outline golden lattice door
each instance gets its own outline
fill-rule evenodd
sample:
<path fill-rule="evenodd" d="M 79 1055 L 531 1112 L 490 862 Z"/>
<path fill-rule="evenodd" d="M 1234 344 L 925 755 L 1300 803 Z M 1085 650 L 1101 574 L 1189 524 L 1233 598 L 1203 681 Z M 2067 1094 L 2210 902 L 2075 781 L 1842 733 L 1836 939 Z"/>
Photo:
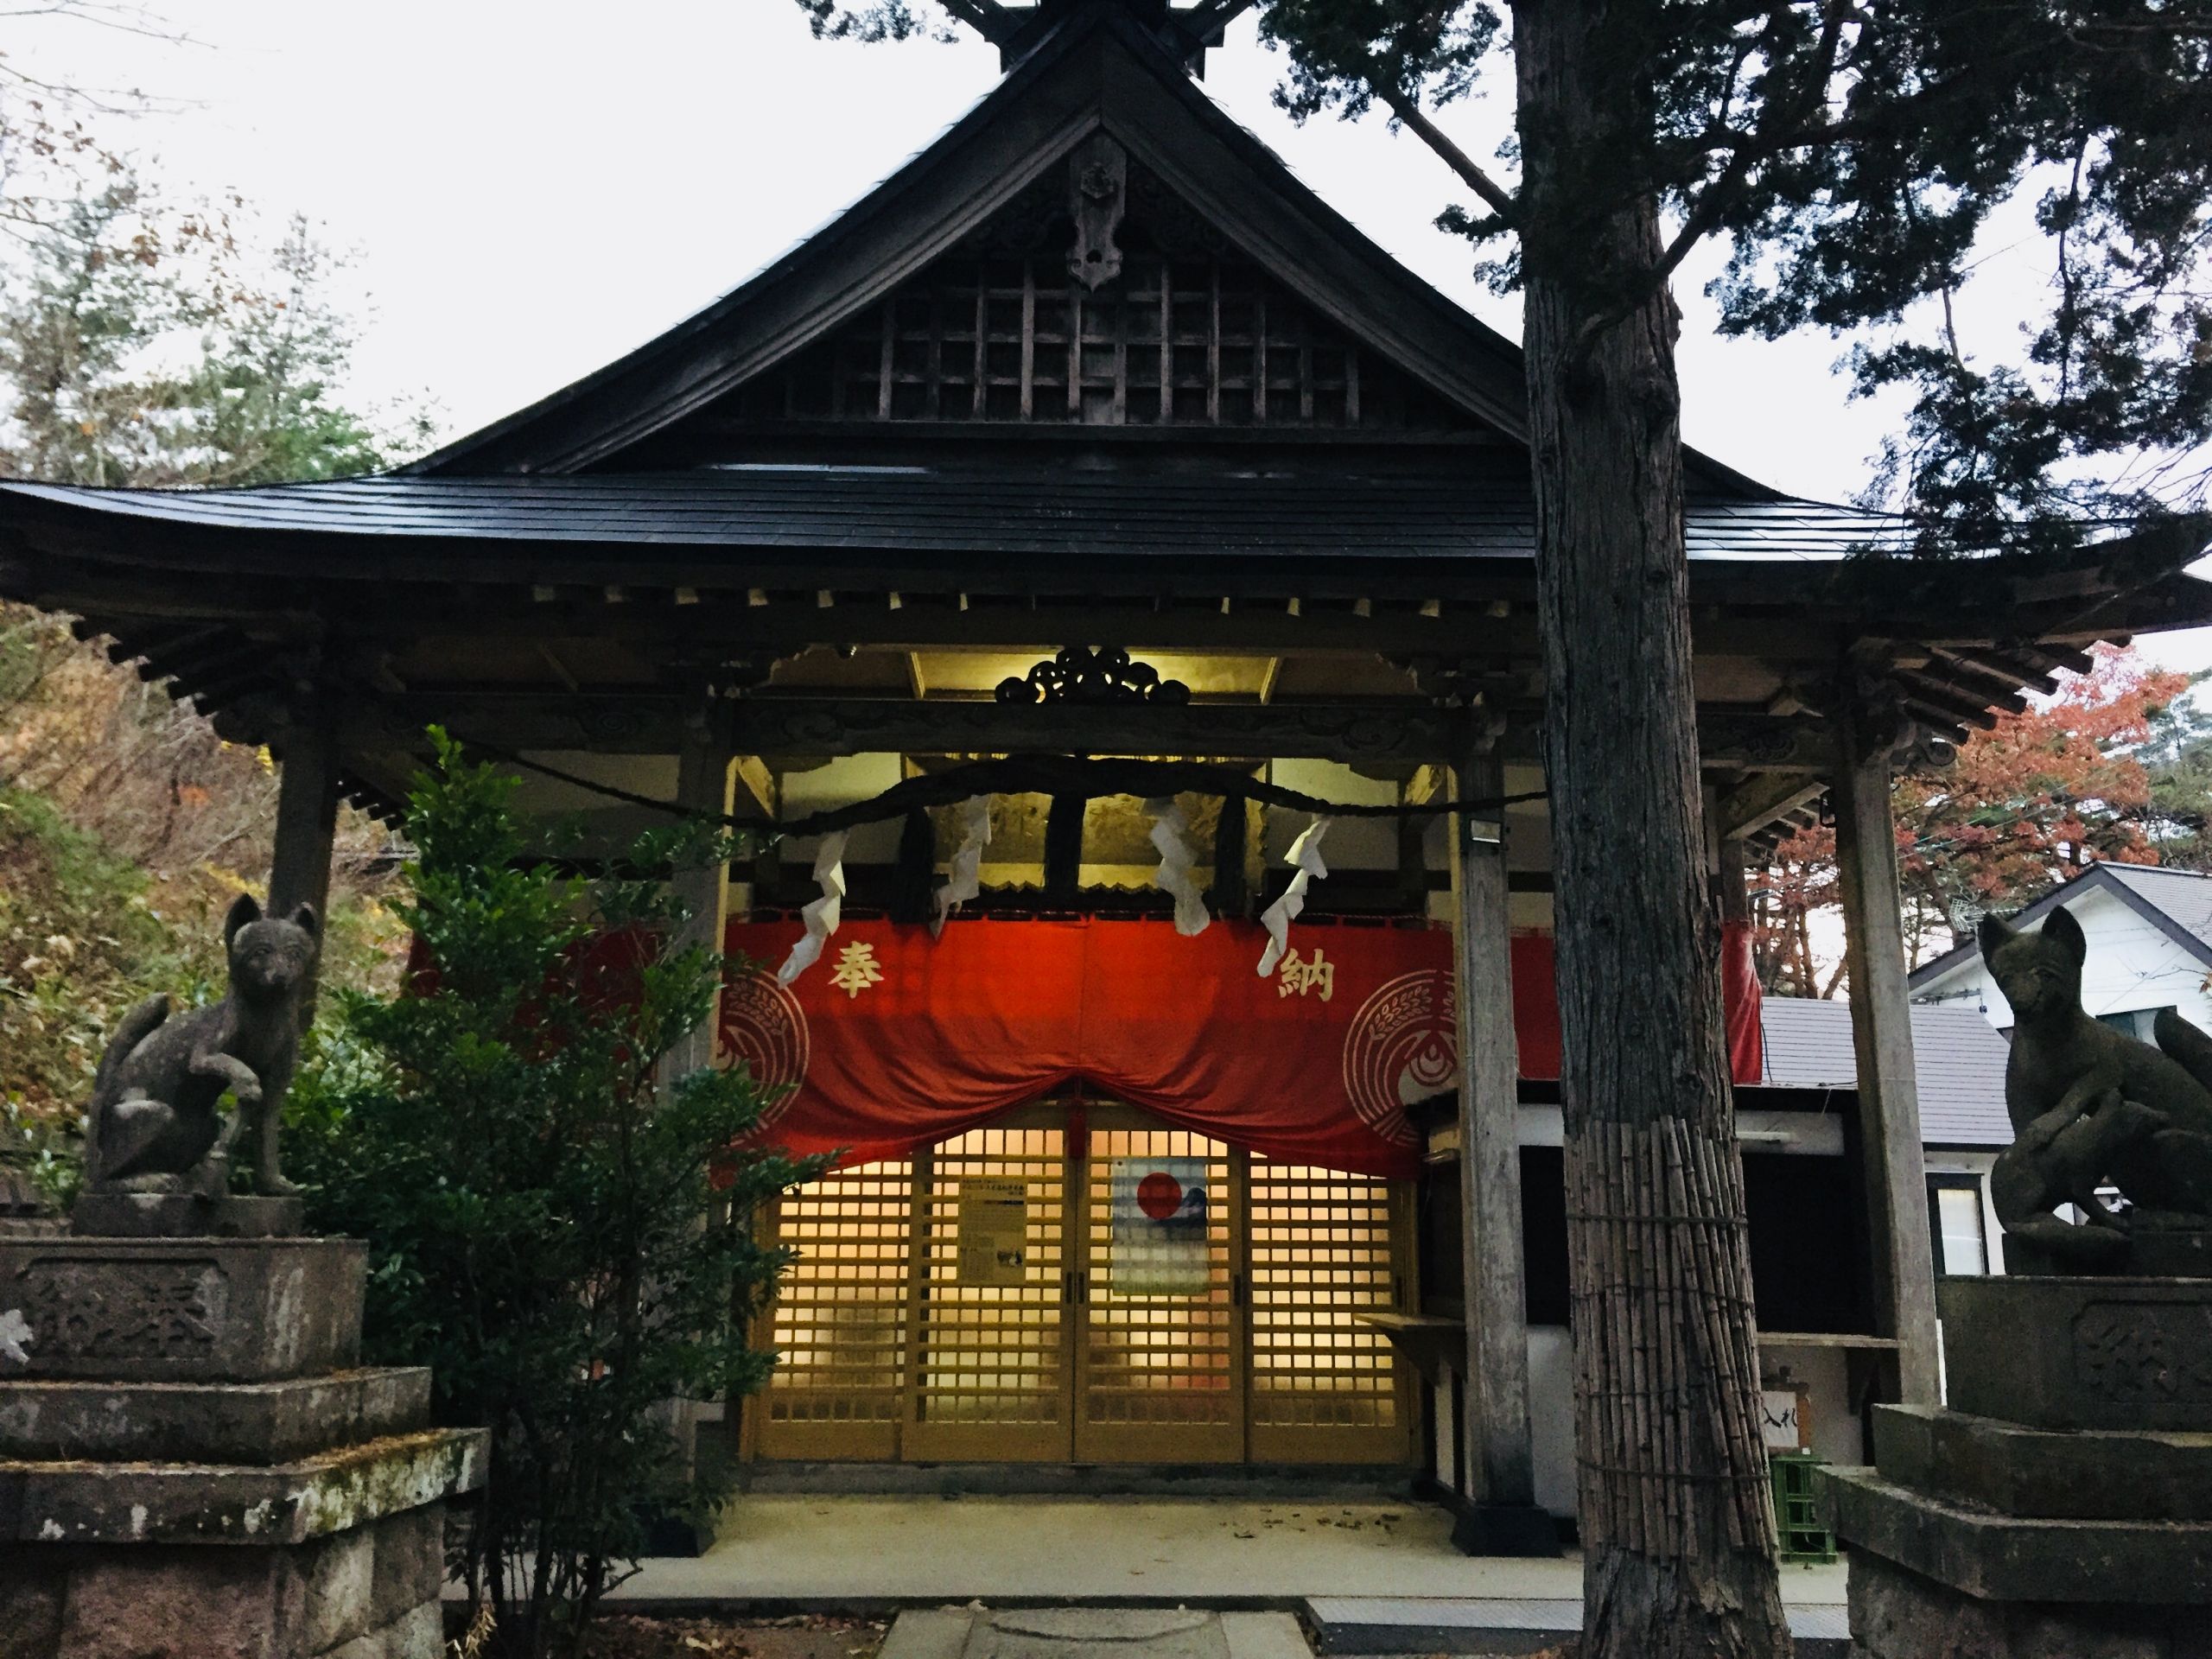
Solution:
<path fill-rule="evenodd" d="M 791 1459 L 891 1459 L 899 1455 L 899 1426 L 906 1408 L 913 1195 L 913 1166 L 901 1160 L 840 1170 L 782 1197 L 770 1217 L 776 1242 L 793 1253 L 766 1319 L 766 1337 L 779 1363 L 752 1409 L 762 1455 Z"/>
<path fill-rule="evenodd" d="M 1244 1457 L 1244 1362 L 1236 1246 L 1243 1205 L 1236 1190 L 1243 1158 L 1222 1143 L 1190 1132 L 1163 1128 L 1125 1109 L 1092 1108 L 1088 1134 L 1077 1286 L 1080 1325 L 1075 1446 L 1078 1461 L 1235 1462 Z M 1116 1224 L 1116 1211 L 1132 1203 L 1131 1185 L 1154 1171 L 1176 1171 L 1179 1185 L 1203 1185 L 1204 1202 L 1178 1193 L 1178 1202 L 1193 1208 L 1187 1239 L 1171 1243 L 1165 1261 Z"/>
<path fill-rule="evenodd" d="M 1406 1223 L 1396 1191 L 1381 1178 L 1281 1163 L 1255 1154 L 1249 1159 L 1247 1245 L 1249 1261 L 1250 1458 L 1256 1462 L 1381 1464 L 1402 1459 L 1409 1445 L 1408 1397 L 1392 1347 L 1358 1316 L 1403 1306 Z"/>
<path fill-rule="evenodd" d="M 1358 1316 L 1407 1305 L 1409 1222 L 1405 1191 L 1379 1179 L 1273 1162 L 1111 1103 L 1079 1109 L 1041 1104 L 906 1160 L 842 1170 L 785 1197 L 773 1213 L 773 1236 L 795 1253 L 762 1331 L 780 1363 L 747 1415 L 752 1454 L 777 1459 L 1395 1464 L 1410 1447 L 1406 1389 L 1390 1347 Z M 1163 1246 L 1141 1225 L 1116 1230 L 1114 1211 L 1147 1171 L 1205 1193 L 1203 1213 Z"/>
<path fill-rule="evenodd" d="M 918 1162 L 910 1370 L 912 1402 L 904 1426 L 903 1455 L 912 1460 L 1066 1460 L 1071 1454 L 1069 1273 L 1065 1253 L 1068 1171 L 1065 1131 L 1033 1122 L 1033 1115 L 943 1142 Z"/>

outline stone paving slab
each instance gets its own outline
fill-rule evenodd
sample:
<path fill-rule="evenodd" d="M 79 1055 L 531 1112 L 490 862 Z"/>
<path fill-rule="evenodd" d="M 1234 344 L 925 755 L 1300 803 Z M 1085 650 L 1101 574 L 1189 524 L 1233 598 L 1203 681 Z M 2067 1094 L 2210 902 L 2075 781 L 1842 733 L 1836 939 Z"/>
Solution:
<path fill-rule="evenodd" d="M 874 1614 L 899 1608 L 1077 1602 L 1099 1605 L 1182 1604 L 1224 1611 L 1298 1611 L 1309 1598 L 1327 1596 L 1580 1601 L 1581 1566 L 1573 1555 L 1546 1560 L 1471 1559 L 1452 1547 L 1450 1513 L 1410 1499 L 1324 1503 L 1208 1498 L 868 1497 L 780 1494 L 741 1496 L 727 1509 L 717 1542 L 701 1557 L 652 1559 L 611 1598 L 621 1610 L 702 1616 L 815 1610 Z M 1789 1567 L 1782 1577 L 1786 1604 L 1841 1607 L 1847 1596 L 1842 1566 Z"/>
<path fill-rule="evenodd" d="M 1205 1610 L 1151 1607 L 1058 1607 L 991 1609 L 972 1608 L 907 1611 L 898 1615 L 878 1659 L 1311 1659 L 1311 1651 L 1294 1618 L 1283 1613 L 1220 1613 Z"/>

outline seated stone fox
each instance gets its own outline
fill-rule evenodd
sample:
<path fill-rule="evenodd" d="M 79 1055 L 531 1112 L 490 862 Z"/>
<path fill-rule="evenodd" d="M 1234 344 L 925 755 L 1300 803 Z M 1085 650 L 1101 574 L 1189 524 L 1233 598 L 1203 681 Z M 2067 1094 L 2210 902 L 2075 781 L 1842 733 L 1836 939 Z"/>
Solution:
<path fill-rule="evenodd" d="M 2081 1006 L 2081 976 L 2088 944 L 2077 919 L 2063 907 L 2054 910 L 2037 933 L 2021 932 L 1995 916 L 1984 918 L 1978 935 L 1986 961 L 2016 1016 L 2005 1079 L 2007 1106 L 2017 1138 L 1992 1170 L 1992 1199 L 2007 1232 L 2038 1242 L 2075 1261 L 2120 1260 L 2127 1246 L 2113 1212 L 2095 1196 L 2100 1185 L 2113 1185 L 2141 1213 L 2212 1213 L 2212 1038 L 2169 1009 L 2157 1018 L 2155 1047 L 2093 1018 Z M 2079 1205 L 2094 1225 L 2085 1230 L 2058 1220 L 2050 1212 L 2065 1203 Z"/>
<path fill-rule="evenodd" d="M 159 994 L 134 1007 L 107 1046 L 98 1073 L 91 1109 L 87 1178 L 94 1190 L 171 1191 L 210 1186 L 224 1176 L 232 1142 L 251 1120 L 254 1190 L 266 1196 L 290 1195 L 299 1190 L 283 1178 L 277 1161 L 277 1122 L 297 1059 L 302 1000 L 312 986 L 319 953 L 321 923 L 312 906 L 300 905 L 289 918 L 266 918 L 251 895 L 241 895 L 232 906 L 224 924 L 231 988 L 223 1001 L 172 1017 L 170 997 Z M 217 1104 L 226 1091 L 234 1095 L 238 1109 L 226 1126 Z"/>

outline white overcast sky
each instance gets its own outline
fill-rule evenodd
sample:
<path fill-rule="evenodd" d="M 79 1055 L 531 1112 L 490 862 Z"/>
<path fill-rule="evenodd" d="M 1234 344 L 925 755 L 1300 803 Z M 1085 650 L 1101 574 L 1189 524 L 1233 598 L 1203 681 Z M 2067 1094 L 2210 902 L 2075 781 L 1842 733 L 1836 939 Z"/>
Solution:
<path fill-rule="evenodd" d="M 724 292 L 863 194 L 987 92 L 999 77 L 995 51 L 978 42 L 864 46 L 815 41 L 793 0 L 153 0 L 178 43 L 56 18 L 16 18 L 0 26 L 0 52 L 49 79 L 143 92 L 157 107 L 105 130 L 167 189 L 189 195 L 235 191 L 272 220 L 301 210 L 353 257 L 366 308 L 354 394 L 371 401 L 434 396 L 448 436 L 493 420 L 621 354 Z M 1846 346 L 1818 334 L 1775 343 L 1719 339 L 1700 289 L 1719 263 L 1712 253 L 1685 270 L 1681 365 L 1688 442 L 1755 477 L 1797 493 L 1841 500 L 1858 490 L 1895 406 L 1852 403 L 1834 368 Z M 1469 245 L 1433 227 L 1456 181 L 1419 143 L 1376 120 L 1293 124 L 1269 100 L 1281 70 L 1244 19 L 1210 59 L 1205 89 L 1322 196 L 1403 263 L 1497 327 L 1517 336 L 1517 304 L 1491 296 L 1474 278 Z M 1501 99 L 1447 115 L 1464 143 L 1486 156 L 1510 121 Z M 2143 643 L 2177 667 L 2212 666 L 2212 630 Z"/>

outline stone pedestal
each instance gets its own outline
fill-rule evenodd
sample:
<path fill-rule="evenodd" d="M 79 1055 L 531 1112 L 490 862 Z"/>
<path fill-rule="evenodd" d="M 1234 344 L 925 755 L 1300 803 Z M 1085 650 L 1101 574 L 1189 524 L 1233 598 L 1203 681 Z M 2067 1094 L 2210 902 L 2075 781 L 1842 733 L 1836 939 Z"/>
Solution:
<path fill-rule="evenodd" d="M 1874 1407 L 1875 1468 L 1827 1471 L 1837 1538 L 1850 1548 L 1850 1614 L 1856 1659 L 1991 1659 L 2066 1655 L 2079 1659 L 2212 1659 L 2212 1280 L 2012 1277 L 1940 1281 L 1950 1408 Z"/>
<path fill-rule="evenodd" d="M 217 1217 L 240 1236 L 0 1236 L 0 1326 L 18 1330 L 23 1363 L 0 1355 L 0 1652 L 26 1659 L 437 1659 L 445 1504 L 485 1480 L 486 1433 L 429 1428 L 429 1372 L 359 1365 L 365 1249 L 354 1241 L 252 1236 L 279 1216 Z M 82 1218 L 105 1235 L 156 1224 L 138 1205 Z"/>

